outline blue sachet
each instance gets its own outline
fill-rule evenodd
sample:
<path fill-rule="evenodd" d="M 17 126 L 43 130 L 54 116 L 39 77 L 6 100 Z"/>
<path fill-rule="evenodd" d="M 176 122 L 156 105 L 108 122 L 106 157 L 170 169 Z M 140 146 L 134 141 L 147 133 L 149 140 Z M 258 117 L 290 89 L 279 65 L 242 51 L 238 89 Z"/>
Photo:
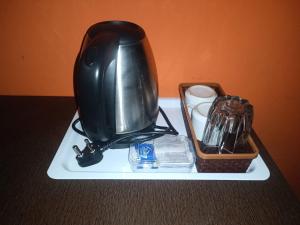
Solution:
<path fill-rule="evenodd" d="M 135 144 L 135 148 L 139 157 L 141 161 L 141 163 L 144 162 L 151 162 L 156 161 L 156 157 L 155 155 L 154 148 L 153 144 L 143 143 L 139 143 L 141 144 Z"/>

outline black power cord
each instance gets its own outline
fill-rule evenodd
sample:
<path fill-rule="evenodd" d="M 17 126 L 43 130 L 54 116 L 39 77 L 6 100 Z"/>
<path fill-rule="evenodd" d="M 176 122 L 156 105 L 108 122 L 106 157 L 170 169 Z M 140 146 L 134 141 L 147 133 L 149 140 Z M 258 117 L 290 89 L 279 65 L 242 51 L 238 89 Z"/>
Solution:
<path fill-rule="evenodd" d="M 84 131 L 82 131 L 76 127 L 76 124 L 81 121 L 80 120 L 78 117 L 75 121 L 74 119 L 74 122 L 72 124 L 72 129 L 77 133 L 85 137 L 86 137 L 86 135 Z"/>
<path fill-rule="evenodd" d="M 168 126 L 169 127 L 154 125 L 152 131 L 136 132 L 116 138 L 104 143 L 99 144 L 95 143 L 90 143 L 87 138 L 85 141 L 87 145 L 84 150 L 81 151 L 77 146 L 72 146 L 77 155 L 76 158 L 80 166 L 84 167 L 88 166 L 93 165 L 101 161 L 103 157 L 103 152 L 105 151 L 115 144 L 123 144 L 138 143 L 142 143 L 162 136 L 166 134 L 177 135 L 179 134 L 172 125 L 164 111 L 159 106 L 159 110 L 162 115 Z M 83 136 L 87 137 L 84 131 L 82 131 L 75 126 L 81 120 L 78 118 L 72 123 L 72 127 L 74 131 Z"/>

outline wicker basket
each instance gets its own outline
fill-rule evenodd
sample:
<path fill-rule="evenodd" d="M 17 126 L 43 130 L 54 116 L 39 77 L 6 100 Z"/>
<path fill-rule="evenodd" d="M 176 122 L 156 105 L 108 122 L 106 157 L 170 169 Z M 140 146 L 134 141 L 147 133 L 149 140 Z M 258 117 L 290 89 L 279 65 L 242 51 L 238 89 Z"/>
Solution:
<path fill-rule="evenodd" d="M 250 164 L 254 158 L 256 158 L 259 152 L 258 148 L 250 135 L 248 139 L 249 147 L 248 151 L 244 153 L 222 154 L 208 154 L 202 151 L 201 147 L 201 143 L 197 139 L 193 128 L 191 119 L 188 113 L 188 109 L 185 103 L 185 90 L 189 87 L 195 85 L 205 85 L 209 86 L 215 90 L 219 96 L 225 95 L 225 93 L 219 84 L 213 83 L 183 83 L 179 85 L 179 90 L 181 102 L 181 108 L 188 136 L 192 141 L 196 154 L 196 166 L 198 172 L 218 172 L 235 173 L 239 173 L 246 172 Z"/>

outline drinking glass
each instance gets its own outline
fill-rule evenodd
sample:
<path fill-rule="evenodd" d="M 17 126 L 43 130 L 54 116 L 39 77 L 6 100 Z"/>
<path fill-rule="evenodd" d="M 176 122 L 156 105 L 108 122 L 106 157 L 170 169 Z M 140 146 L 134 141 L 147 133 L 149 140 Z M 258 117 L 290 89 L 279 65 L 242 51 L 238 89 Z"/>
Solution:
<path fill-rule="evenodd" d="M 221 96 L 216 98 L 211 107 L 208 114 L 208 117 L 204 131 L 202 143 L 208 153 L 210 151 L 214 153 L 218 152 L 219 154 L 226 153 L 234 153 L 241 150 L 245 148 L 247 144 L 247 140 L 252 128 L 253 112 L 253 106 L 245 99 L 243 99 L 238 96 Z"/>

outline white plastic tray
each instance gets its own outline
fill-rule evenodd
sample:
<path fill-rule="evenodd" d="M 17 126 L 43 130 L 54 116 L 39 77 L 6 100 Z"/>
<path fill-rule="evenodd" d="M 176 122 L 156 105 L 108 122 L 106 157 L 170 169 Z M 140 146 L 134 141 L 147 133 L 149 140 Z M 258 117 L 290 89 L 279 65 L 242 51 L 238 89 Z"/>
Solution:
<path fill-rule="evenodd" d="M 140 173 L 132 172 L 128 160 L 128 149 L 110 149 L 104 152 L 103 160 L 98 164 L 88 167 L 83 168 L 78 165 L 76 159 L 75 160 L 76 155 L 71 147 L 76 144 L 82 149 L 85 145 L 84 138 L 72 130 L 71 125 L 70 125 L 47 172 L 49 177 L 55 179 L 118 179 L 165 180 L 266 180 L 271 175 L 266 165 L 260 155 L 255 159 L 252 162 L 246 173 L 197 173 L 195 166 L 190 173 Z M 163 108 L 173 125 L 181 135 L 186 135 L 185 127 L 181 112 L 179 99 L 171 98 L 163 98 L 159 100 L 159 105 Z M 160 114 L 157 123 L 160 125 L 165 125 Z M 73 121 L 78 117 L 77 112 L 72 121 Z"/>

